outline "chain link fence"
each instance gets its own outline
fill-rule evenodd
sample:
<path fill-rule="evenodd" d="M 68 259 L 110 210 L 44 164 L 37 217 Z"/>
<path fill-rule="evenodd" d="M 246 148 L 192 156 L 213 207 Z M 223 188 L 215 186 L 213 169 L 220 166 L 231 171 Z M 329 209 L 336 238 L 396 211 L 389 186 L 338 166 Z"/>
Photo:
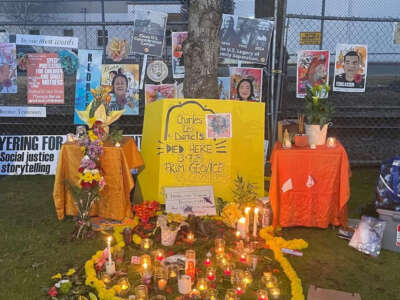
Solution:
<path fill-rule="evenodd" d="M 400 44 L 394 44 L 393 39 L 394 22 L 400 22 L 399 18 L 387 17 L 369 17 L 372 13 L 376 16 L 381 12 L 386 15 L 400 10 L 400 5 L 394 5 L 393 1 L 387 0 L 379 2 L 372 0 L 357 0 L 325 1 L 306 0 L 296 2 L 296 5 L 289 6 L 285 21 L 286 27 L 286 34 L 285 39 L 289 65 L 287 75 L 288 83 L 286 97 L 282 99 L 279 113 L 281 118 L 296 118 L 298 112 L 303 110 L 303 99 L 296 99 L 296 73 L 297 51 L 302 50 L 330 50 L 330 84 L 332 84 L 335 58 L 335 48 L 338 43 L 361 44 L 368 45 L 368 73 L 365 93 L 348 93 L 332 92 L 328 98 L 336 104 L 336 111 L 332 126 L 328 133 L 340 139 L 347 151 L 350 160 L 353 165 L 378 165 L 382 160 L 399 154 L 400 144 L 400 77 L 399 73 L 400 63 Z M 300 32 L 321 32 L 321 43 L 316 45 L 300 45 Z M 384 10 L 387 5 L 390 10 Z"/>

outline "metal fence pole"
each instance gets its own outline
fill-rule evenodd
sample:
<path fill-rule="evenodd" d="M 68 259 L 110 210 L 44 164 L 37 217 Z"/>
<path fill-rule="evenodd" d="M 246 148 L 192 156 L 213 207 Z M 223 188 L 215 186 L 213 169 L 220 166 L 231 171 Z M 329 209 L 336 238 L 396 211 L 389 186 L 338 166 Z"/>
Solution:
<path fill-rule="evenodd" d="M 271 106 L 271 123 L 272 135 L 270 138 L 270 143 L 272 148 L 275 142 L 274 138 L 276 129 L 276 122 L 277 118 L 275 114 L 276 114 L 276 110 L 274 102 L 275 98 L 275 92 L 274 88 L 275 82 L 275 73 L 276 45 L 276 31 L 277 25 L 278 5 L 278 0 L 274 0 L 274 17 L 275 29 L 273 34 L 272 53 L 271 74 Z"/>
<path fill-rule="evenodd" d="M 105 18 L 105 13 L 104 4 L 104 0 L 101 0 L 101 4 L 102 18 L 102 23 L 103 37 L 102 41 L 103 47 L 103 60 L 105 60 L 106 56 L 106 35 Z M 107 40 L 108 38 L 108 32 L 107 34 Z"/>
<path fill-rule="evenodd" d="M 321 26 L 320 24 L 321 37 L 320 42 L 319 49 L 322 50 L 323 43 L 324 29 L 325 12 L 325 8 L 326 0 L 322 0 L 321 17 Z"/>

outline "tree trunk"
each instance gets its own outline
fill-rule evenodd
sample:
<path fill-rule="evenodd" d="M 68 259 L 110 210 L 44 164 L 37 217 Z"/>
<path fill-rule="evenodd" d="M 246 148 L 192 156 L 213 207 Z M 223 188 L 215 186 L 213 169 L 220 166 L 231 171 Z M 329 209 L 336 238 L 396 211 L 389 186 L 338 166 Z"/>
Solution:
<path fill-rule="evenodd" d="M 188 33 L 188 37 L 185 41 L 183 51 L 185 67 L 184 90 L 184 94 L 185 98 L 203 98 L 218 99 L 217 75 L 217 71 L 220 46 L 219 32 L 222 16 L 222 0 L 190 0 L 189 16 Z"/>

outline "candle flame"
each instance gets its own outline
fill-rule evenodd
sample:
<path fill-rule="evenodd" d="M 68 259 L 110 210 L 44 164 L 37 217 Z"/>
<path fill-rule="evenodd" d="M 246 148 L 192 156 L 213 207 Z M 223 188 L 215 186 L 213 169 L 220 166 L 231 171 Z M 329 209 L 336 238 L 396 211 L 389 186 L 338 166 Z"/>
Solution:
<path fill-rule="evenodd" d="M 239 223 L 244 223 L 242 224 L 246 223 L 246 219 L 243 217 L 242 216 L 239 220 Z"/>
<path fill-rule="evenodd" d="M 108 244 L 110 244 L 112 240 L 112 236 L 108 236 L 107 240 Z"/>
<path fill-rule="evenodd" d="M 258 214 L 259 210 L 259 208 L 257 206 L 254 210 L 254 213 L 257 214 Z"/>
<path fill-rule="evenodd" d="M 245 213 L 248 214 L 249 214 L 249 213 L 251 209 L 251 207 L 246 207 L 245 209 Z"/>

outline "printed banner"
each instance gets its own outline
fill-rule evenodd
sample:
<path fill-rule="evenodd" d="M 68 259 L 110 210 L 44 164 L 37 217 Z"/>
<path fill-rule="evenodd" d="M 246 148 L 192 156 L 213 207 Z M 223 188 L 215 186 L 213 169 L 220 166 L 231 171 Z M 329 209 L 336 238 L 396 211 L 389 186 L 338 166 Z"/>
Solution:
<path fill-rule="evenodd" d="M 330 56 L 329 51 L 325 50 L 304 50 L 298 52 L 297 57 L 296 98 L 304 98 L 307 93 L 307 89 L 323 83 L 329 83 L 329 66 Z M 326 97 L 328 96 L 326 93 Z"/>
<path fill-rule="evenodd" d="M 338 44 L 336 47 L 335 70 L 334 75 L 333 91 L 350 92 L 365 92 L 366 79 L 367 75 L 367 45 L 360 45 Z"/>
<path fill-rule="evenodd" d="M 109 104 L 109 109 L 113 111 L 125 109 L 124 115 L 139 115 L 139 65 L 135 64 L 108 64 L 101 67 L 102 73 L 102 79 L 101 84 L 107 86 L 112 86 L 111 95 L 111 101 Z"/>
<path fill-rule="evenodd" d="M 168 98 L 176 98 L 176 89 L 175 84 L 164 84 L 158 85 L 146 84 L 145 87 L 145 102 L 146 104 L 163 99 Z"/>
<path fill-rule="evenodd" d="M 16 50 L 16 45 L 8 43 L 0 43 L 0 93 L 17 93 L 17 71 Z"/>
<path fill-rule="evenodd" d="M 165 31 L 167 19 L 168 14 L 160 12 L 149 10 L 140 10 L 136 9 L 133 11 L 132 5 L 128 5 L 128 13 L 133 13 L 134 15 L 135 24 L 133 32 L 132 42 L 132 46 L 131 48 L 134 53 L 144 54 L 161 57 L 162 53 L 163 45 L 165 37 Z"/>
<path fill-rule="evenodd" d="M 186 32 L 172 32 L 172 64 L 173 78 L 184 78 L 185 69 L 184 64 L 183 48 L 183 44 L 184 40 L 186 40 L 188 33 Z"/>
<path fill-rule="evenodd" d="M 230 99 L 230 77 L 218 77 L 218 83 L 219 99 L 227 100 Z"/>
<path fill-rule="evenodd" d="M 79 39 L 76 37 L 68 37 L 52 36 L 34 35 L 30 35 L 16 34 L 16 45 L 26 45 L 46 47 L 56 47 L 69 48 L 73 48 L 78 49 L 78 43 Z"/>
<path fill-rule="evenodd" d="M 79 63 L 79 68 L 77 72 L 76 78 L 75 101 L 74 124 L 85 124 L 79 117 L 76 111 L 83 111 L 90 104 L 93 99 L 93 95 L 91 94 L 90 89 L 94 89 L 100 86 L 101 82 L 101 72 L 102 56 L 103 50 L 91 50 L 79 49 L 78 53 Z"/>
<path fill-rule="evenodd" d="M 47 175 L 52 175 L 56 173 L 58 155 L 62 145 L 66 141 L 66 136 L 28 135 L 30 136 L 0 136 L 0 175 L 34 175 L 38 174 Z"/>
<path fill-rule="evenodd" d="M 274 22 L 268 20 L 239 17 L 232 15 L 223 14 L 220 32 L 220 38 L 221 42 L 220 51 L 220 57 L 261 64 L 266 65 L 274 26 Z"/>
<path fill-rule="evenodd" d="M 59 62 L 58 53 L 34 53 L 32 54 L 28 54 L 29 63 L 27 69 L 28 84 L 27 91 L 27 104 L 64 104 L 64 76 L 62 68 Z"/>
<path fill-rule="evenodd" d="M 233 99 L 248 101 L 261 101 L 262 95 L 262 68 L 245 68 L 231 67 L 230 70 L 230 98 Z"/>
<path fill-rule="evenodd" d="M 0 106 L 0 117 L 40 117 L 45 118 L 46 116 L 46 107 L 39 107 L 17 106 Z"/>

